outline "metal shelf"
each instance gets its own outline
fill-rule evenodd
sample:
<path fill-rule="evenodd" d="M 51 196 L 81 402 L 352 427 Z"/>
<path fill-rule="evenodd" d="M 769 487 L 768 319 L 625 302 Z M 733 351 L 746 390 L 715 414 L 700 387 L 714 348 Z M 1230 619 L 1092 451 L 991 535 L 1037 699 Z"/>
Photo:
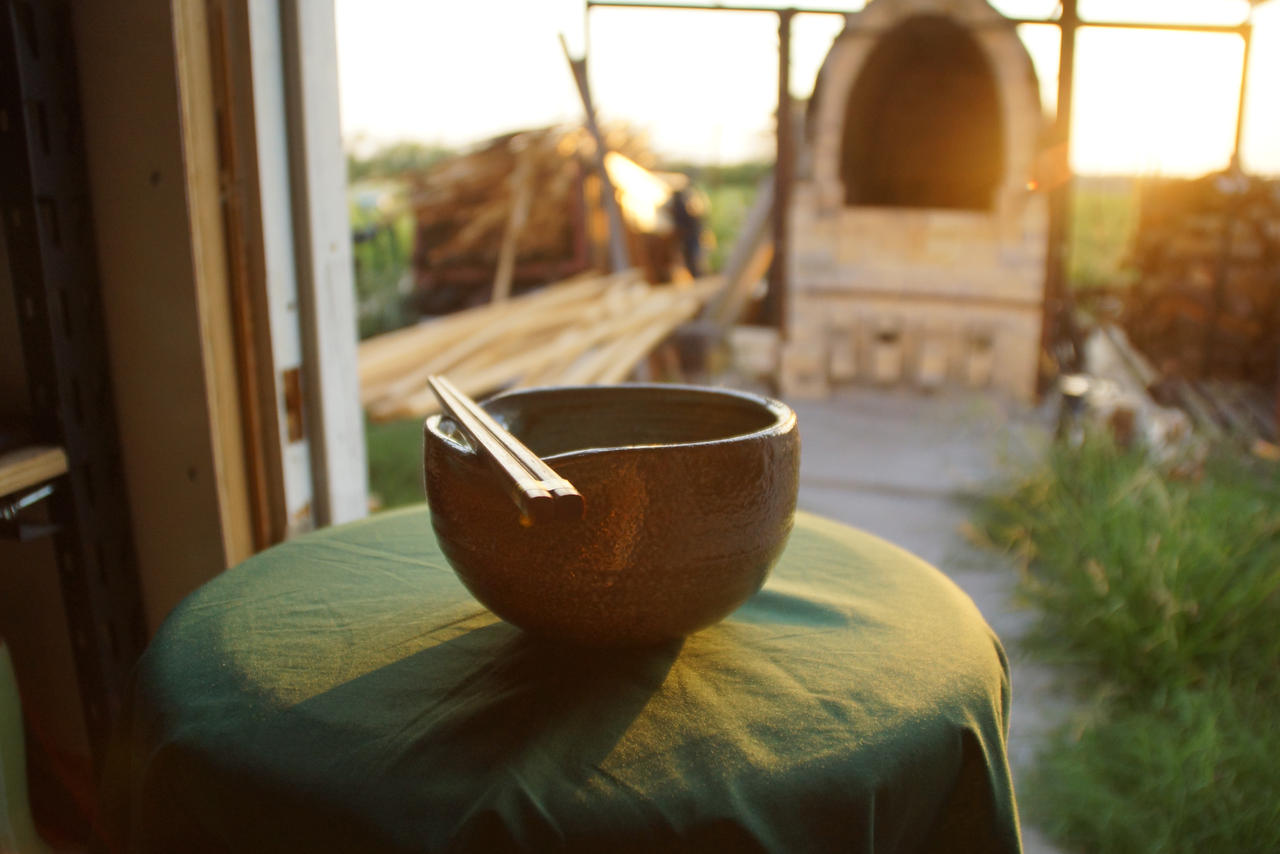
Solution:
<path fill-rule="evenodd" d="M 0 502 L 0 524 L 18 524 L 17 538 L 51 535 L 90 743 L 96 760 L 103 757 L 112 720 L 124 701 L 131 668 L 147 641 L 128 502 L 121 467 L 87 174 L 69 0 L 0 0 L 0 199 L 4 199 L 2 226 L 30 398 L 30 429 L 45 445 L 21 448 L 0 458 L 0 494 L 27 492 L 16 503 Z M 47 498 L 43 512 L 18 522 L 15 513 Z M 56 488 L 44 490 L 39 480 L 63 474 Z M 22 483 L 35 479 L 35 489 L 21 490 Z"/>

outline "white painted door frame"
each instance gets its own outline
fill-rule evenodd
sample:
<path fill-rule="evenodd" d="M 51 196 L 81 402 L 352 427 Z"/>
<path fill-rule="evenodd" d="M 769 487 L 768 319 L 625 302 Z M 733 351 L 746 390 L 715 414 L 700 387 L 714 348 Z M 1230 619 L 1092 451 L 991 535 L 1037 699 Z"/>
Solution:
<path fill-rule="evenodd" d="M 247 229 L 258 230 L 260 304 L 268 315 L 270 376 L 262 377 L 274 391 L 276 457 L 282 469 L 276 503 L 284 508 L 284 536 L 315 526 L 339 523 L 364 516 L 367 511 L 366 461 L 356 365 L 357 326 L 344 154 L 340 135 L 335 22 L 332 0 L 225 0 L 232 35 L 228 64 L 249 68 L 249 90 L 241 88 L 231 106 L 240 125 L 253 128 L 249 143 L 258 192 Z"/>

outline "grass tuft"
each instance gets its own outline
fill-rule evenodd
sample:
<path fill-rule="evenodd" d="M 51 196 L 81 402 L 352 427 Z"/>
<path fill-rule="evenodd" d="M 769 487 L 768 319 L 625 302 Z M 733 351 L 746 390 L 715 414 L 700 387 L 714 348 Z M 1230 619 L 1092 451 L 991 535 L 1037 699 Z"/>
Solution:
<path fill-rule="evenodd" d="M 380 423 L 366 421 L 366 443 L 370 493 L 377 501 L 380 509 L 384 510 L 425 501 L 423 481 L 423 419 L 413 418 Z"/>
<path fill-rule="evenodd" d="M 1090 851 L 1280 851 L 1280 727 L 1276 727 L 1280 683 L 1280 489 L 1274 469 L 1262 469 L 1249 460 L 1225 454 L 1210 460 L 1197 479 L 1181 478 L 1151 465 L 1140 453 L 1122 451 L 1099 437 L 1078 448 L 1055 446 L 1042 466 L 982 503 L 975 522 L 985 539 L 1019 558 L 1024 571 L 1019 593 L 1041 613 L 1027 643 L 1044 658 L 1079 676 L 1086 709 L 1051 741 L 1023 797 L 1031 814 L 1062 842 Z"/>

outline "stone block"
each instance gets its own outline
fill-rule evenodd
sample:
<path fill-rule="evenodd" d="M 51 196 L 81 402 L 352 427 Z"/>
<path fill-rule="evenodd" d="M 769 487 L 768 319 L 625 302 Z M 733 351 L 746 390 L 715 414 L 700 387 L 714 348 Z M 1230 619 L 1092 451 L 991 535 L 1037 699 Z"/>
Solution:
<path fill-rule="evenodd" d="M 808 340 L 789 342 L 782 347 L 779 374 L 779 387 L 784 397 L 800 399 L 817 399 L 825 397 L 830 392 L 826 369 L 826 354 L 822 336 L 816 336 Z"/>
<path fill-rule="evenodd" d="M 734 368 L 741 374 L 748 377 L 771 377 L 777 375 L 779 365 L 780 345 L 778 332 L 775 328 L 752 326 L 736 326 L 730 331 L 729 340 L 731 357 Z"/>
<path fill-rule="evenodd" d="M 856 378 L 859 370 L 858 345 L 858 329 L 852 321 L 833 321 L 827 333 L 828 347 L 828 376 L 831 383 L 847 382 Z"/>

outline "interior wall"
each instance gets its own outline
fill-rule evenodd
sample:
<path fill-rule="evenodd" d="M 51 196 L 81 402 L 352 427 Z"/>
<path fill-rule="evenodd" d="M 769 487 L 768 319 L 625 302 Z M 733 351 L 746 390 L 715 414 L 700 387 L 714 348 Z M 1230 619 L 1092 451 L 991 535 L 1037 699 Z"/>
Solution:
<path fill-rule="evenodd" d="M 848 205 L 990 209 L 1004 173 L 1003 129 L 998 95 L 992 69 L 971 34 L 942 15 L 917 15 L 902 22 L 881 37 L 853 86 L 846 106 L 841 171 Z"/>

